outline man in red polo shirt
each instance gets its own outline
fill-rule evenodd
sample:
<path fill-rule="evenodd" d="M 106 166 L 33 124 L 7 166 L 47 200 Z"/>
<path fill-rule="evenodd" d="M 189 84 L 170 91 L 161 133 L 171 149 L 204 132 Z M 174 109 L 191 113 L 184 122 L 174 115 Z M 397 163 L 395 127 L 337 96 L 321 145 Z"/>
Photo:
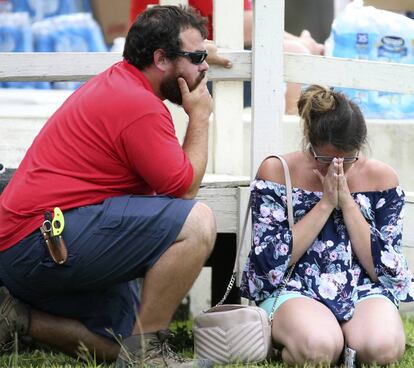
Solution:
<path fill-rule="evenodd" d="M 81 341 L 98 360 L 117 361 L 117 366 L 142 366 L 144 362 L 152 367 L 210 367 L 212 362 L 201 360 L 184 360 L 173 354 L 166 344 L 169 336 L 168 326 L 175 310 L 199 273 L 215 242 L 215 219 L 209 208 L 194 200 L 206 168 L 208 141 L 208 124 L 212 106 L 205 73 L 208 69 L 204 40 L 207 36 L 204 19 L 189 8 L 157 6 L 143 12 L 131 28 L 127 36 L 122 61 L 93 78 L 72 94 L 48 121 L 35 139 L 10 182 L 0 197 L 0 280 L 6 287 L 0 288 L 0 345 L 5 343 L 17 332 L 76 356 Z M 182 105 L 189 119 L 183 145 L 178 143 L 170 113 L 161 100 L 165 99 Z M 140 277 L 144 279 L 138 313 L 138 293 L 136 281 Z M 61 228 L 65 245 L 59 238 Z M 63 211 L 64 223 L 59 212 L 56 207 Z M 123 348 L 119 354 L 119 340 Z"/>

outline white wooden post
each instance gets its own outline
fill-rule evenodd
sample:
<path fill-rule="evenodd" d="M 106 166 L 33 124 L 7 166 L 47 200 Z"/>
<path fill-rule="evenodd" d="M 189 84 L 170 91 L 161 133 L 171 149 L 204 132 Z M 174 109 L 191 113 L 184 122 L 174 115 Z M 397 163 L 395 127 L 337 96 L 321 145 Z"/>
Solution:
<path fill-rule="evenodd" d="M 284 0 L 255 0 L 254 5 L 253 33 L 252 78 L 252 120 L 251 143 L 251 176 L 255 174 L 262 160 L 268 155 L 278 153 L 283 141 L 282 130 L 282 119 L 284 112 L 283 57 L 284 13 Z"/>
<path fill-rule="evenodd" d="M 212 169 L 214 173 L 237 175 L 242 175 L 244 158 L 243 139 L 243 123 L 242 119 L 243 105 L 243 82 L 239 81 L 218 81 L 213 83 L 214 112 L 213 133 L 213 165 Z M 218 47 L 235 49 L 239 50 L 243 49 L 243 0 L 214 0 L 213 25 L 215 42 Z"/>

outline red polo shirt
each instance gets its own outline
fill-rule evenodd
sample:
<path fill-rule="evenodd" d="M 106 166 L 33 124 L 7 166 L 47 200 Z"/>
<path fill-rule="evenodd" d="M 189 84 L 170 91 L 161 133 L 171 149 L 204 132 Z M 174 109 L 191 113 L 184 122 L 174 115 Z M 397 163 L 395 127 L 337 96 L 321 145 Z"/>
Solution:
<path fill-rule="evenodd" d="M 166 106 L 154 93 L 144 74 L 123 60 L 92 79 L 72 94 L 48 121 L 35 139 L 12 179 L 0 197 L 0 250 L 4 250 L 18 242 L 31 233 L 42 224 L 44 211 L 57 206 L 64 210 L 99 203 L 109 197 L 131 194 L 169 194 L 180 198 L 190 187 L 193 179 L 193 168 L 177 140 L 171 116 Z"/>

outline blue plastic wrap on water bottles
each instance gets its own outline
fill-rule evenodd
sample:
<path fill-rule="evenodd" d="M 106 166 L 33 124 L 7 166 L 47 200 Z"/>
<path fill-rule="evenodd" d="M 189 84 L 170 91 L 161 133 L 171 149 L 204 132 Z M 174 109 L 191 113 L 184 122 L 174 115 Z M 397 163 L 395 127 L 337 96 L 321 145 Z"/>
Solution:
<path fill-rule="evenodd" d="M 0 52 L 33 52 L 32 43 L 32 36 L 29 15 L 26 13 L 0 13 Z M 2 86 L 10 88 L 34 88 L 34 82 L 3 82 Z"/>
<path fill-rule="evenodd" d="M 414 20 L 399 14 L 375 8 L 371 6 L 364 6 L 362 0 L 353 0 L 337 17 L 333 22 L 331 34 L 326 43 L 326 55 L 330 56 L 391 62 L 396 63 L 414 63 L 413 45 L 414 35 Z M 360 104 L 365 116 L 369 118 L 377 118 L 398 119 L 414 117 L 414 95 L 407 95 L 377 91 L 342 89 L 346 94 Z"/>
<path fill-rule="evenodd" d="M 42 21 L 33 23 L 32 28 L 35 51 L 42 52 L 102 52 L 107 50 L 102 33 L 97 23 L 92 17 L 90 13 L 78 13 L 76 14 L 64 15 L 48 18 Z M 81 84 L 78 82 L 53 82 L 53 88 L 60 89 L 72 89 L 76 88 Z"/>
<path fill-rule="evenodd" d="M 0 0 L 0 13 L 9 12 L 13 11 L 12 10 L 12 5 L 11 0 Z"/>
<path fill-rule="evenodd" d="M 45 18 L 59 15 L 76 13 L 81 12 L 90 12 L 91 10 L 90 5 L 88 0 L 11 0 L 13 7 L 13 12 L 29 12 L 32 21 L 39 21 L 45 19 Z"/>

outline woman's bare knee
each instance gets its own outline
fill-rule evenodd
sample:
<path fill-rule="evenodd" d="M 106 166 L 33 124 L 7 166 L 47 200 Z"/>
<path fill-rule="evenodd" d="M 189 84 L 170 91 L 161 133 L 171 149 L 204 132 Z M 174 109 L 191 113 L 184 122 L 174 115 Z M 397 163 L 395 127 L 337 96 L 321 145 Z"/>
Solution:
<path fill-rule="evenodd" d="M 357 341 L 357 344 L 353 344 L 352 348 L 357 351 L 357 359 L 362 364 L 371 364 L 375 363 L 379 365 L 386 365 L 399 362 L 403 356 L 405 349 L 405 336 L 396 336 L 392 334 L 383 335 L 373 334 L 371 337 L 366 339 Z"/>
<path fill-rule="evenodd" d="M 315 332 L 315 335 L 311 337 L 303 344 L 301 353 L 304 360 L 306 362 L 317 364 L 322 363 L 333 363 L 337 361 L 341 353 L 342 345 L 337 343 L 336 341 L 329 336 L 322 336 Z"/>
<path fill-rule="evenodd" d="M 342 331 L 335 317 L 327 307 L 320 303 L 309 298 L 293 298 L 285 302 L 276 313 L 274 321 L 272 335 L 275 343 L 283 346 L 282 357 L 285 362 L 291 365 L 304 365 L 305 363 L 320 364 L 331 364 L 337 361 L 343 349 L 344 343 L 344 339 Z"/>
<path fill-rule="evenodd" d="M 321 334 L 316 332 L 308 336 L 302 336 L 302 338 L 297 340 L 294 346 L 286 346 L 282 351 L 282 357 L 286 363 L 294 365 L 298 364 L 301 365 L 306 363 L 315 364 L 331 364 L 337 362 L 342 351 L 343 347 L 343 340 L 342 336 L 330 336 L 326 334 Z"/>
<path fill-rule="evenodd" d="M 376 363 L 380 365 L 385 365 L 398 362 L 403 356 L 405 349 L 405 334 L 401 319 L 397 309 L 387 300 L 380 298 L 372 298 L 361 301 L 357 305 L 354 315 L 351 320 L 345 323 L 342 327 L 348 345 L 356 351 L 357 360 L 361 363 L 369 364 Z"/>

